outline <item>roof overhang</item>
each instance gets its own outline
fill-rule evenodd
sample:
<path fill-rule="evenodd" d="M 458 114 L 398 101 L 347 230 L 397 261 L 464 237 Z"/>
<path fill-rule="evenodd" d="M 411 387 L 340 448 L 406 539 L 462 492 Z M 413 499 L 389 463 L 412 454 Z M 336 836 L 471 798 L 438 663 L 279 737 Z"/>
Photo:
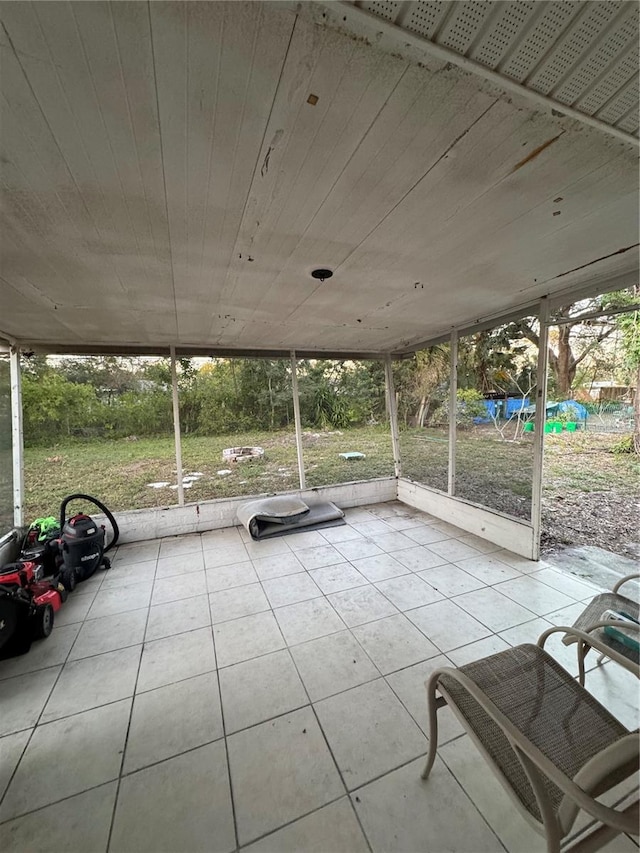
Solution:
<path fill-rule="evenodd" d="M 567 3 L 361 3 L 389 16 L 386 21 L 350 3 L 64 3 L 2 3 L 2 167 L 3 227 L 0 280 L 0 334 L 24 346 L 54 352 L 166 353 L 172 344 L 180 355 L 326 356 L 348 358 L 401 355 L 447 337 L 453 327 L 464 333 L 535 311 L 541 297 L 560 303 L 638 283 L 637 127 L 633 109 L 616 119 L 633 80 L 590 115 L 583 111 L 612 74 L 628 67 L 631 43 L 637 45 L 637 4 L 576 3 L 551 44 L 541 44 L 534 23 Z M 529 75 L 518 81 L 486 61 L 490 39 L 517 13 L 523 21 L 502 36 L 506 56 L 529 51 Z M 591 35 L 586 55 L 609 53 L 604 67 L 572 104 L 557 100 L 582 67 L 585 27 Z M 456 21 L 464 6 L 483 7 L 483 16 L 463 38 Z M 418 10 L 443 13 L 432 33 L 409 29 Z M 550 93 L 541 92 L 540 77 L 553 69 L 560 75 Z M 320 284 L 309 275 L 316 266 L 332 268 L 334 277 Z M 555 54 L 572 57 L 567 68 L 550 61 Z"/>

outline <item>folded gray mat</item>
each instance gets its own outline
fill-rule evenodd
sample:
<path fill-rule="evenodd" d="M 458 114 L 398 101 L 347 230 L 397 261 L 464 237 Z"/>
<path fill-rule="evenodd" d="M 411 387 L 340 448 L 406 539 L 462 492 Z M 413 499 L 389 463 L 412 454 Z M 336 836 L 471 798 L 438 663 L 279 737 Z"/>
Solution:
<path fill-rule="evenodd" d="M 301 530 L 305 531 L 345 524 L 343 511 L 334 504 L 329 502 L 310 506 L 296 496 L 284 495 L 251 501 L 241 505 L 237 512 L 237 519 L 248 531 L 255 541 Z"/>

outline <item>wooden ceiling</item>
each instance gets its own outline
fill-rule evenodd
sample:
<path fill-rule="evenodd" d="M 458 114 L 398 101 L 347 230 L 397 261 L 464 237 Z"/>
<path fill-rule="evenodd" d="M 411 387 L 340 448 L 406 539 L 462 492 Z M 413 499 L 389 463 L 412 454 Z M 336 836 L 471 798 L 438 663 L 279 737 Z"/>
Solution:
<path fill-rule="evenodd" d="M 632 284 L 638 275 L 638 177 L 635 144 L 561 115 L 444 62 L 410 56 L 358 33 L 351 20 L 342 28 L 316 4 L 222 2 L 148 3 L 1 3 L 2 107 L 0 133 L 2 228 L 0 247 L 0 336 L 52 351 L 157 352 L 175 344 L 179 352 L 288 352 L 346 354 L 401 353 L 458 328 L 530 308 L 539 298 Z M 316 266 L 332 269 L 333 277 L 321 283 L 309 275 Z"/>

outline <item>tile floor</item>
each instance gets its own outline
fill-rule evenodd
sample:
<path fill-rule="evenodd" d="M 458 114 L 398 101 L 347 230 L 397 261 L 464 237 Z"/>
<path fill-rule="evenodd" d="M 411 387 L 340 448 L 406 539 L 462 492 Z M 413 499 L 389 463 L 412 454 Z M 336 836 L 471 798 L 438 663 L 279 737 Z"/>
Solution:
<path fill-rule="evenodd" d="M 143 851 L 319 853 L 479 851 L 542 852 L 545 844 L 518 815 L 450 711 L 442 710 L 440 755 L 428 784 L 418 778 L 428 741 L 423 683 L 436 666 L 463 664 L 520 642 L 533 641 L 548 626 L 572 621 L 596 588 L 545 563 L 533 564 L 396 502 L 346 511 L 348 525 L 255 544 L 240 528 L 121 546 L 111 568 L 81 585 L 61 610 L 51 637 L 35 645 L 27 656 L 0 663 L 0 850 L 8 851 Z M 587 686 L 629 727 L 638 726 L 637 682 L 617 666 L 608 664 L 589 672 Z M 575 672 L 575 653 L 555 641 L 550 647 L 561 662 Z M 635 841 L 623 836 L 609 844 L 608 851 L 639 851 Z"/>

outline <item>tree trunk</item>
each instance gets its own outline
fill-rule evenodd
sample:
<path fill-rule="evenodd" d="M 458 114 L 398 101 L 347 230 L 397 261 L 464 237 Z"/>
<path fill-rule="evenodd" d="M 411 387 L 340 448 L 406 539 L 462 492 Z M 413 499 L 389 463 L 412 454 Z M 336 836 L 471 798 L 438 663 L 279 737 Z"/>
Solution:
<path fill-rule="evenodd" d="M 558 350 L 556 362 L 556 378 L 558 395 L 564 399 L 569 397 L 571 389 L 576 373 L 576 366 L 574 357 L 571 348 L 570 336 L 571 326 L 568 324 L 559 326 L 558 339 Z"/>
<path fill-rule="evenodd" d="M 634 429 L 633 440 L 634 450 L 636 454 L 640 455 L 640 364 L 638 364 L 636 376 L 636 384 L 634 408 Z"/>

